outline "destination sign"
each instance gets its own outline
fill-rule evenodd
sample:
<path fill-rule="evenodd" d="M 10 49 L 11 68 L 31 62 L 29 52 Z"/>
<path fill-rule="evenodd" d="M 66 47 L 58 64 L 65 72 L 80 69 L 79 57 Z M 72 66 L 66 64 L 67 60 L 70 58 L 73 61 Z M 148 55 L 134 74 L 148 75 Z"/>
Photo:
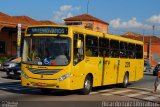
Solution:
<path fill-rule="evenodd" d="M 27 34 L 68 34 L 68 28 L 66 27 L 29 27 L 27 30 Z"/>

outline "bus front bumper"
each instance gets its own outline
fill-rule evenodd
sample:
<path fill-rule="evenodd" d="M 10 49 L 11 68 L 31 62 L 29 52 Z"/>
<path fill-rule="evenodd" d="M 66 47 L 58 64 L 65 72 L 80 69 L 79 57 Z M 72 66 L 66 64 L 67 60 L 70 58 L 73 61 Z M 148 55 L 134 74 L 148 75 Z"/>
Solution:
<path fill-rule="evenodd" d="M 43 88 L 60 89 L 68 90 L 72 90 L 70 87 L 70 79 L 68 78 L 62 81 L 60 81 L 57 79 L 43 79 L 29 78 L 25 78 L 25 77 L 21 75 L 21 85 L 27 87 Z"/>

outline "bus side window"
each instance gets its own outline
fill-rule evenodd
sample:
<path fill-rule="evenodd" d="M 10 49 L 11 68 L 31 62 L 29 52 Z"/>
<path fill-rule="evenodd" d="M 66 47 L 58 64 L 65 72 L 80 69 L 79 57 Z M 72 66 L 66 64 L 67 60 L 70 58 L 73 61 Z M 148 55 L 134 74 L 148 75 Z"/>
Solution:
<path fill-rule="evenodd" d="M 98 57 L 98 37 L 92 36 L 90 35 L 86 35 L 86 56 L 94 57 Z"/>
<path fill-rule="evenodd" d="M 135 50 L 135 44 L 129 43 L 128 46 L 128 52 L 129 58 L 135 59 L 135 55 L 136 57 L 135 53 L 136 55 Z"/>
<path fill-rule="evenodd" d="M 114 58 L 118 58 L 119 56 L 119 41 L 115 40 L 110 40 L 110 57 Z"/>
<path fill-rule="evenodd" d="M 143 57 L 143 46 L 141 45 L 136 45 L 136 59 L 142 59 Z"/>
<path fill-rule="evenodd" d="M 128 58 L 127 51 L 127 43 L 125 42 L 120 42 L 120 57 L 123 58 Z"/>

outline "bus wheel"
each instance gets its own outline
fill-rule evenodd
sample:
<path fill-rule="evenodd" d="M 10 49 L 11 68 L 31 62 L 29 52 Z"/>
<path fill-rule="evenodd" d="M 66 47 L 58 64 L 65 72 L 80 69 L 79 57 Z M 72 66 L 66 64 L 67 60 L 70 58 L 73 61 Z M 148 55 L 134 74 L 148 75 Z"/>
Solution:
<path fill-rule="evenodd" d="M 52 90 L 50 89 L 44 88 L 40 88 L 41 92 L 45 94 L 49 94 Z"/>
<path fill-rule="evenodd" d="M 81 88 L 81 94 L 86 95 L 90 93 L 92 89 L 92 77 L 88 75 L 85 79 L 84 84 L 83 88 L 84 87 L 82 90 Z"/>
<path fill-rule="evenodd" d="M 129 76 L 127 72 L 124 77 L 123 82 L 121 85 L 122 88 L 127 88 L 129 79 Z"/>

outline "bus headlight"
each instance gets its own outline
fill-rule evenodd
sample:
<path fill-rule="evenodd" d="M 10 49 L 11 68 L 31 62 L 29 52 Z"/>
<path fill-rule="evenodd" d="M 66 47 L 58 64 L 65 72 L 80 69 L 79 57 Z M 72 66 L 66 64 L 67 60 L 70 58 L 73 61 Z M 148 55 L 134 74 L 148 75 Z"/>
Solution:
<path fill-rule="evenodd" d="M 27 79 L 28 79 L 28 76 L 22 71 L 21 70 L 21 75 Z"/>
<path fill-rule="evenodd" d="M 68 73 L 64 75 L 57 79 L 57 80 L 62 81 L 71 76 L 71 73 Z"/>

